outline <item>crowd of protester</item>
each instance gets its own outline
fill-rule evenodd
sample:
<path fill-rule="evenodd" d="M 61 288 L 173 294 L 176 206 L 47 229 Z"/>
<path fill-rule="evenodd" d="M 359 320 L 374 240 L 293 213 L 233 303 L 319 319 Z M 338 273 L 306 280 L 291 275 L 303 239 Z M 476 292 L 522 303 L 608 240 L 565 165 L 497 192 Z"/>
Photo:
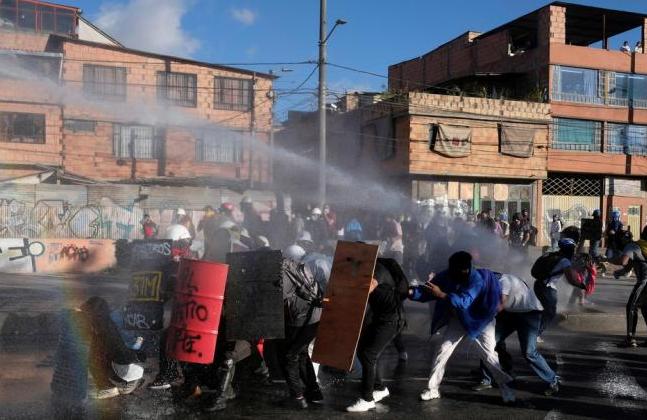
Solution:
<path fill-rule="evenodd" d="M 168 357 L 163 350 L 159 353 L 158 376 L 147 386 L 154 390 L 173 389 L 177 403 L 200 395 L 200 387 L 214 390 L 200 403 L 203 411 L 225 410 L 228 401 L 237 397 L 233 386 L 236 364 L 253 356 L 257 361 L 256 376 L 261 383 L 271 383 L 266 359 L 272 347 L 290 394 L 287 404 L 300 410 L 325 398 L 317 382 L 318 369 L 309 358 L 321 314 L 321 303 L 330 275 L 336 240 L 368 242 L 379 245 L 380 252 L 370 289 L 367 313 L 357 348 L 357 361 L 362 368 L 361 396 L 346 409 L 355 413 L 375 409 L 375 403 L 391 395 L 381 378 L 377 363 L 385 348 L 393 342 L 403 362 L 408 358 L 401 335 L 407 321 L 403 301 L 421 302 L 436 301 L 431 324 L 432 335 L 444 328 L 441 341 L 432 358 L 430 379 L 419 397 L 424 401 L 438 398 L 446 364 L 461 340 L 475 343 L 481 363 L 482 380 L 473 387 L 476 392 L 497 385 L 506 404 L 516 400 L 510 373 L 513 364 L 504 344 L 507 337 L 517 331 L 522 355 L 544 384 L 547 397 L 559 392 L 560 378 L 536 348 L 544 332 L 553 324 L 557 312 L 559 283 L 573 286 L 570 303 L 581 302 L 593 292 L 597 273 L 596 264 L 609 261 L 623 266 L 616 277 L 634 270 L 637 280 L 627 306 L 627 346 L 634 347 L 638 310 L 647 318 L 647 226 L 637 242 L 628 241 L 619 213 L 613 212 L 604 229 L 598 212 L 580 228 L 564 225 L 556 214 L 549 228 L 551 247 L 537 260 L 527 252 L 537 241 L 537 231 L 527 210 L 513 214 L 509 222 L 506 212 L 493 215 L 489 209 L 473 215 L 446 215 L 441 208 L 412 208 L 400 213 L 373 214 L 349 210 L 338 211 L 329 205 L 295 209 L 291 216 L 279 205 L 263 218 L 247 197 L 238 206 L 225 202 L 216 209 L 208 205 L 196 229 L 184 210 L 178 209 L 174 223 L 162 234 L 147 215 L 142 221 L 142 229 L 148 238 L 162 237 L 173 241 L 173 258 L 190 257 L 221 263 L 231 251 L 282 249 L 283 253 L 283 296 L 285 304 L 285 340 L 266 342 L 264 355 L 258 349 L 258 342 L 226 341 L 220 333 L 215 363 L 205 366 L 178 363 Z M 105 301 L 94 299 L 82 307 L 96 332 L 91 373 L 98 389 L 97 399 L 119 396 L 121 387 L 112 386 L 109 377 L 116 365 L 129 372 L 127 384 L 142 379 L 143 371 L 128 366 L 138 366 L 140 355 L 136 344 L 124 345 L 114 327 L 106 328 L 110 312 Z M 203 255 L 197 255 L 190 245 L 199 233 L 204 237 Z M 514 272 L 519 266 L 529 268 L 534 283 L 529 287 L 526 276 Z M 599 256 L 601 238 L 606 237 L 607 257 Z M 589 240 L 589 254 L 584 256 L 582 244 Z"/>

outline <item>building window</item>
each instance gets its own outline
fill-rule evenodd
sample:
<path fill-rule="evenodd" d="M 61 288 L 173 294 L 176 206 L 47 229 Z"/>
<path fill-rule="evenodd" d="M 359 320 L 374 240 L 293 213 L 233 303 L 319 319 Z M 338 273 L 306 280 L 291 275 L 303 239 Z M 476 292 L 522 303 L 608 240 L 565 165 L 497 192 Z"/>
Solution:
<path fill-rule="evenodd" d="M 28 79 L 42 76 L 43 77 L 52 80 L 58 80 L 61 63 L 61 56 L 57 54 L 47 53 L 27 53 L 12 51 L 0 51 L 0 66 L 6 68 L 8 72 L 3 72 L 0 77 L 15 79 Z"/>
<path fill-rule="evenodd" d="M 597 70 L 560 66 L 553 66 L 553 86 L 552 99 L 558 101 L 575 102 L 599 104 L 603 103 L 599 93 L 600 89 L 599 76 L 599 71 Z"/>
<path fill-rule="evenodd" d="M 585 151 L 600 151 L 601 123 L 594 121 L 559 118 L 553 118 L 553 135 L 552 148 L 557 149 Z"/>
<path fill-rule="evenodd" d="M 84 64 L 83 69 L 83 89 L 87 96 L 104 99 L 121 101 L 125 100 L 127 88 L 126 81 L 127 69 L 124 67 L 118 67 L 104 66 Z"/>
<path fill-rule="evenodd" d="M 45 144 L 45 123 L 46 119 L 44 114 L 19 113 L 9 112 L 0 112 L 0 142 L 36 144 Z"/>
<path fill-rule="evenodd" d="M 159 156 L 159 148 L 155 136 L 154 129 L 150 126 L 113 124 L 113 153 L 116 157 L 123 158 L 129 158 L 134 157 L 138 159 L 157 159 Z"/>
<path fill-rule="evenodd" d="M 606 149 L 608 153 L 623 153 L 631 155 L 647 155 L 647 126 L 609 123 L 606 130 L 607 134 Z"/>
<path fill-rule="evenodd" d="M 77 133 L 78 132 L 95 132 L 96 125 L 96 121 L 89 120 L 71 119 L 64 119 L 64 129 Z"/>
<path fill-rule="evenodd" d="M 77 16 L 74 8 L 41 3 L 31 0 L 0 0 L 0 28 L 6 28 L 10 29 L 17 28 L 30 30 L 38 32 L 56 33 L 66 35 L 74 35 L 77 31 Z"/>
<path fill-rule="evenodd" d="M 236 163 L 242 161 L 242 144 L 244 137 L 239 133 L 231 132 L 224 130 L 219 130 L 215 131 L 206 131 L 199 134 L 196 144 L 196 161 L 203 162 L 228 163 Z"/>
<path fill-rule="evenodd" d="M 214 88 L 215 92 L 214 101 L 214 107 L 217 109 L 232 110 L 247 111 L 251 109 L 253 98 L 252 79 L 243 79 L 220 77 L 214 77 Z"/>
<path fill-rule="evenodd" d="M 157 73 L 157 91 L 158 97 L 161 101 L 178 106 L 193 107 L 197 107 L 197 74 L 166 72 L 161 71 Z"/>

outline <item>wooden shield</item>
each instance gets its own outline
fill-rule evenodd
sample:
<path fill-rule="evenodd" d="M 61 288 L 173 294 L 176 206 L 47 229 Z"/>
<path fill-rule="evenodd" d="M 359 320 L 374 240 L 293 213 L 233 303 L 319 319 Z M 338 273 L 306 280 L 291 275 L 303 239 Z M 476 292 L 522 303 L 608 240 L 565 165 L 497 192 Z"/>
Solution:
<path fill-rule="evenodd" d="M 370 284 L 374 272 L 378 250 L 378 246 L 353 242 L 338 241 L 336 249 L 330 278 L 326 291 L 323 304 L 323 310 L 313 352 L 313 361 L 328 366 L 347 371 L 351 370 L 362 327 L 367 304 Z"/>
<path fill-rule="evenodd" d="M 284 338 L 284 316 L 281 272 L 283 259 L 280 251 L 252 251 L 227 254 L 227 263 L 229 267 L 229 273 L 225 298 L 225 328 L 227 340 L 247 340 L 252 341 L 261 338 Z"/>

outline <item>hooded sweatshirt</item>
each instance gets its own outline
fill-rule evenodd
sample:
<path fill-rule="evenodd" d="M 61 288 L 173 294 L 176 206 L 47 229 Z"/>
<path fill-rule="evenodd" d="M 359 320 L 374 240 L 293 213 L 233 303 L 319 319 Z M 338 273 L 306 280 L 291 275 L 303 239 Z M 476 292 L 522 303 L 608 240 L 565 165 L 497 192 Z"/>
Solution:
<path fill-rule="evenodd" d="M 495 318 L 501 299 L 501 288 L 498 279 L 499 274 L 486 269 L 479 269 L 471 268 L 467 285 L 461 285 L 450 278 L 448 270 L 441 272 L 434 278 L 433 283 L 437 285 L 448 295 L 446 299 L 437 301 L 432 318 L 431 333 L 433 334 L 448 323 L 453 310 L 470 339 L 476 339 L 490 322 Z M 414 301 L 427 302 L 436 298 L 422 286 L 413 287 L 413 293 L 409 298 Z"/>

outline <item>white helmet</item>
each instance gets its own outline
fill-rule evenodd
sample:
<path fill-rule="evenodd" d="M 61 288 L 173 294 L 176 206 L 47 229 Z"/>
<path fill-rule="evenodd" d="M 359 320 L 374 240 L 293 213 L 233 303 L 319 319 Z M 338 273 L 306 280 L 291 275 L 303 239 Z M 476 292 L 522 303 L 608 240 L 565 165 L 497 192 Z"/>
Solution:
<path fill-rule="evenodd" d="M 322 213 L 321 209 L 320 209 L 317 207 L 315 207 L 312 211 L 312 215 L 321 215 Z"/>
<path fill-rule="evenodd" d="M 112 362 L 112 367 L 116 375 L 121 379 L 127 382 L 129 382 L 141 379 L 143 377 L 144 369 L 141 365 L 132 363 L 124 365 Z"/>
<path fill-rule="evenodd" d="M 307 231 L 303 231 L 299 236 L 297 239 L 297 242 L 313 242 L 312 239 L 311 233 Z"/>
<path fill-rule="evenodd" d="M 178 208 L 177 213 L 177 215 L 186 215 L 186 211 L 182 208 Z"/>
<path fill-rule="evenodd" d="M 306 252 L 301 246 L 294 244 L 289 246 L 288 246 L 285 251 L 285 257 L 295 261 L 299 261 L 305 256 Z"/>

